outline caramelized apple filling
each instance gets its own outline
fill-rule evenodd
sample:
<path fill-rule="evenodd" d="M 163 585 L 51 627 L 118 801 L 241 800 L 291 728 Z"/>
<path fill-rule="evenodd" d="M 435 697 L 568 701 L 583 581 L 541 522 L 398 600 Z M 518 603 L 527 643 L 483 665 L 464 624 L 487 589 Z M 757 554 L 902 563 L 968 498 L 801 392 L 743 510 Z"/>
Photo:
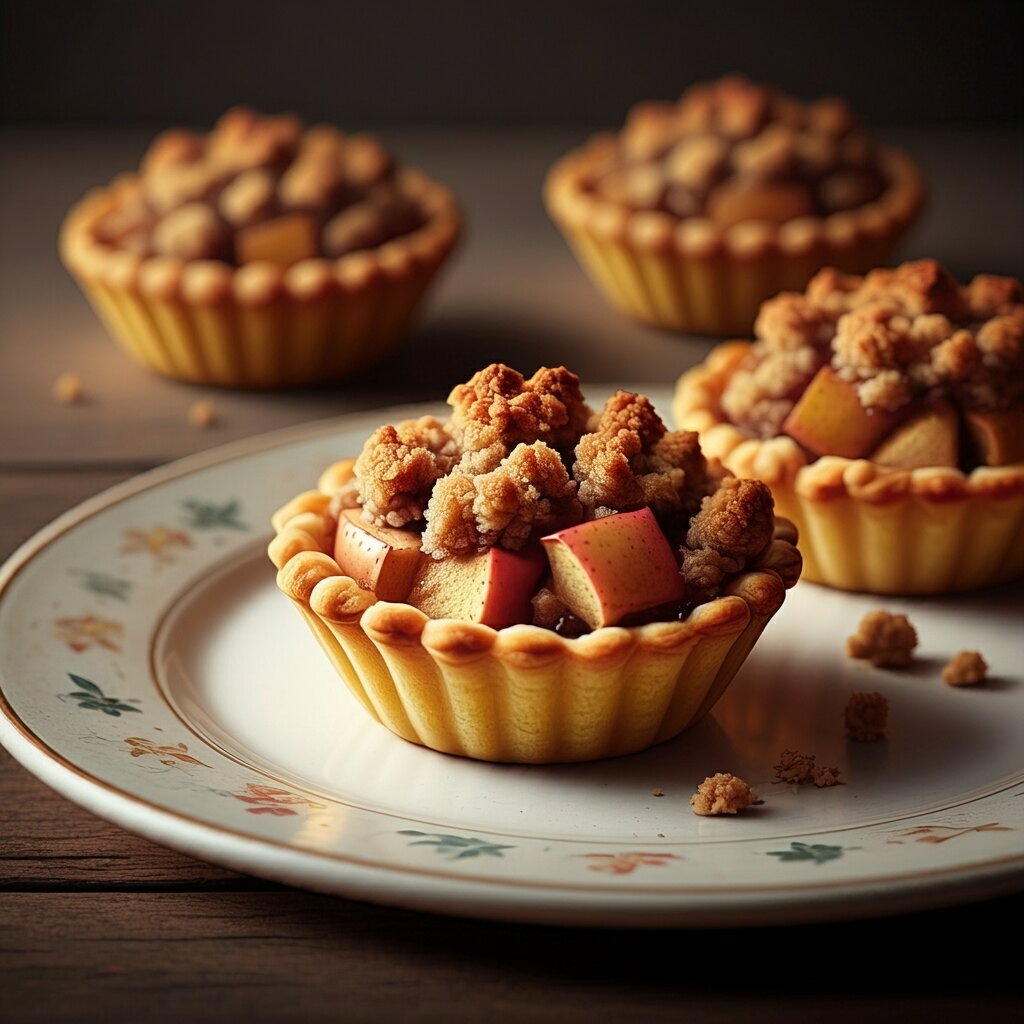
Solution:
<path fill-rule="evenodd" d="M 826 269 L 813 278 L 804 294 L 784 293 L 764 303 L 755 326 L 757 340 L 721 395 L 721 411 L 735 424 L 756 438 L 789 435 L 812 454 L 864 458 L 895 468 L 997 466 L 1024 460 L 1024 299 L 1019 281 L 981 274 L 962 287 L 935 260 L 922 260 L 858 277 Z"/>
<path fill-rule="evenodd" d="M 771 494 L 762 482 L 734 479 L 718 463 L 705 460 L 694 432 L 668 430 L 646 397 L 619 390 L 598 413 L 585 403 L 577 377 L 563 367 L 541 369 L 529 380 L 503 364 L 491 364 L 451 392 L 452 417 L 446 423 L 429 416 L 379 428 L 368 438 L 347 479 L 339 478 L 332 512 L 337 518 L 333 552 L 340 569 L 382 600 L 411 603 L 432 618 L 457 618 L 501 628 L 531 622 L 571 637 L 602 627 L 684 617 L 697 605 L 713 599 L 740 573 L 756 565 L 772 545 L 775 524 Z"/>

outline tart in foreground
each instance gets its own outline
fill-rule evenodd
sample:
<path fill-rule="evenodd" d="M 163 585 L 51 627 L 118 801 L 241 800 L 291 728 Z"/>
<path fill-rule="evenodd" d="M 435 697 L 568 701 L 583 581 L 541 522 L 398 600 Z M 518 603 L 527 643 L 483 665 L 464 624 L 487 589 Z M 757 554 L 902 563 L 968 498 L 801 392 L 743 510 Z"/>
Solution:
<path fill-rule="evenodd" d="M 720 697 L 801 571 L 794 529 L 774 516 L 769 490 L 757 481 L 740 481 L 703 456 L 694 433 L 667 430 L 646 397 L 620 390 L 599 413 L 586 406 L 576 377 L 564 368 L 542 369 L 528 380 L 507 366 L 494 363 L 451 392 L 452 417 L 445 422 L 429 417 L 380 427 L 357 457 L 327 467 L 315 489 L 297 496 L 275 514 L 270 556 L 278 569 L 278 585 L 297 607 L 342 679 L 370 715 L 402 738 L 437 750 L 483 760 L 537 763 L 584 761 L 636 752 L 673 737 L 699 720 Z"/>
<path fill-rule="evenodd" d="M 801 289 L 819 268 L 830 265 L 858 273 L 884 262 L 919 213 L 924 189 L 917 169 L 903 153 L 876 145 L 861 129 L 845 102 L 834 98 L 804 103 L 738 75 L 692 86 L 676 103 L 642 102 L 633 107 L 621 133 L 600 135 L 556 162 L 544 186 L 548 210 L 595 284 L 615 306 L 633 317 L 654 325 L 703 335 L 747 335 L 761 302 L 780 290 Z"/>
<path fill-rule="evenodd" d="M 269 387 L 300 384 L 339 378 L 386 356 L 405 334 L 424 293 L 457 240 L 461 220 L 451 192 L 412 169 L 402 168 L 372 135 L 347 135 L 328 125 L 308 127 L 290 115 L 266 117 L 240 107 L 227 112 L 206 136 L 180 130 L 166 131 L 152 143 L 138 169 L 89 194 L 70 211 L 62 227 L 60 245 L 62 259 L 123 351 L 148 369 L 182 380 L 233 387 Z"/>
<path fill-rule="evenodd" d="M 757 341 L 724 344 L 677 382 L 673 416 L 682 428 L 699 431 L 704 449 L 738 475 L 768 482 L 780 513 L 798 525 L 807 579 L 844 589 L 884 594 L 933 594 L 973 589 L 1010 580 L 1024 573 L 1024 305 L 1019 281 L 981 274 L 963 288 L 935 260 L 922 260 L 858 277 L 825 269 L 812 280 L 805 293 L 784 293 L 763 304 L 756 326 Z"/>

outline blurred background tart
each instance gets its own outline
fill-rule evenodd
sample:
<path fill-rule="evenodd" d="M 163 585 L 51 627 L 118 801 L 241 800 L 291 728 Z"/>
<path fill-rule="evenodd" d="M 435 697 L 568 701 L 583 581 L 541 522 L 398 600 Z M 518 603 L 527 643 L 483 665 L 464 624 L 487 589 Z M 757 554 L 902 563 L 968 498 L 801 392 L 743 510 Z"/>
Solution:
<path fill-rule="evenodd" d="M 384 357 L 400 341 L 422 296 L 457 240 L 461 220 L 451 192 L 414 170 L 401 167 L 375 137 L 363 134 L 348 135 L 329 125 L 304 126 L 294 115 L 262 116 L 244 107 L 225 113 L 208 135 L 173 128 L 154 139 L 138 169 L 87 195 L 68 214 L 61 231 L 61 257 L 122 349 L 147 368 L 178 379 L 235 387 L 270 387 L 336 379 Z"/>
<path fill-rule="evenodd" d="M 677 102 L 641 102 L 633 107 L 620 133 L 600 135 L 556 162 L 544 186 L 547 208 L 596 285 L 614 305 L 634 318 L 659 326 L 701 335 L 749 334 L 760 303 L 780 290 L 801 289 L 823 265 L 860 273 L 885 262 L 917 215 L 923 200 L 922 178 L 913 163 L 901 152 L 874 144 L 842 99 L 831 98 L 805 103 L 736 75 L 692 86 Z"/>
<path fill-rule="evenodd" d="M 768 482 L 780 513 L 798 525 L 806 578 L 844 589 L 893 594 L 929 594 L 971 589 L 1010 580 L 1024 573 L 1024 303 L 1020 281 L 982 273 L 962 287 L 935 260 L 921 260 L 855 277 L 829 268 L 816 275 L 804 293 L 783 293 L 763 304 L 756 325 L 756 341 L 724 343 L 678 380 L 674 405 L 676 424 L 700 432 L 703 448 L 737 474 Z"/>

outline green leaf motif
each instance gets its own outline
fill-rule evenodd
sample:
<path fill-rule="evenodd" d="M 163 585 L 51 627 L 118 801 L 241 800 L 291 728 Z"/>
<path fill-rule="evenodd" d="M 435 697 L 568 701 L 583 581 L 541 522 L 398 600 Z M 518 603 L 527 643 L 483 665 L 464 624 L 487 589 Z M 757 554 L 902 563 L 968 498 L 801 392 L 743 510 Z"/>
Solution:
<path fill-rule="evenodd" d="M 250 527 L 238 518 L 241 512 L 241 506 L 239 500 L 232 500 L 220 505 L 195 499 L 188 499 L 180 502 L 187 514 L 184 519 L 187 525 L 194 529 L 206 530 L 213 529 L 228 529 L 247 531 Z"/>
<path fill-rule="evenodd" d="M 430 834 L 415 830 L 400 830 L 397 834 L 415 837 L 421 837 L 407 845 L 412 846 L 433 846 L 438 854 L 443 855 L 452 860 L 458 860 L 480 856 L 503 857 L 502 851 L 516 848 L 512 846 L 488 842 L 480 839 L 463 837 L 449 834 Z"/>
<path fill-rule="evenodd" d="M 87 691 L 93 695 L 102 698 L 103 694 L 99 686 L 89 680 L 77 675 L 73 673 L 68 673 L 69 678 L 81 689 Z"/>
<path fill-rule="evenodd" d="M 124 712 L 130 712 L 141 713 L 141 709 L 114 697 L 106 697 L 98 685 L 87 679 L 72 673 L 68 673 L 69 678 L 80 688 L 70 693 L 57 695 L 62 702 L 74 701 L 79 709 L 86 710 L 97 710 L 111 717 L 119 717 Z"/>
<path fill-rule="evenodd" d="M 809 861 L 819 864 L 842 857 L 844 851 L 844 847 L 819 844 L 808 844 L 800 842 L 791 842 L 789 850 L 777 851 L 768 851 L 768 855 L 777 857 L 781 861 Z"/>
<path fill-rule="evenodd" d="M 101 597 L 110 597 L 127 603 L 132 585 L 132 581 L 116 577 L 105 573 L 88 570 L 72 570 L 72 574 L 78 576 L 84 589 Z"/>

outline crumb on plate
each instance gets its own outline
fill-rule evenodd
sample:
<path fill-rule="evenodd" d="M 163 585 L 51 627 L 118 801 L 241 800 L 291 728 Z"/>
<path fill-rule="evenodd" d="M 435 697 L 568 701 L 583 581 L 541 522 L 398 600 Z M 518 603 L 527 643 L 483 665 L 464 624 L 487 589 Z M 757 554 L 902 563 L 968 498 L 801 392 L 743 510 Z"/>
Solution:
<path fill-rule="evenodd" d="M 884 737 L 887 725 L 888 701 L 883 695 L 877 692 L 853 692 L 844 712 L 846 734 L 849 739 L 861 742 L 874 741 Z"/>
<path fill-rule="evenodd" d="M 698 787 L 697 791 L 691 798 L 690 802 L 695 814 L 703 816 L 734 814 L 738 811 L 761 802 L 755 793 L 745 781 L 729 773 L 717 773 L 706 778 Z"/>
<path fill-rule="evenodd" d="M 949 685 L 956 686 L 977 684 L 985 680 L 987 674 L 988 666 L 978 651 L 961 650 L 944 667 L 941 674 L 944 682 Z"/>
<path fill-rule="evenodd" d="M 656 797 L 664 797 L 664 790 L 659 787 L 652 789 L 652 795 Z"/>
<path fill-rule="evenodd" d="M 819 788 L 825 788 L 843 784 L 839 780 L 840 772 L 838 768 L 832 767 L 820 767 L 815 769 L 812 780 L 814 785 Z"/>
<path fill-rule="evenodd" d="M 779 756 L 779 763 L 773 766 L 777 781 L 792 784 L 805 784 L 812 781 L 815 773 L 815 755 L 806 755 L 786 748 Z"/>
<path fill-rule="evenodd" d="M 862 619 L 856 632 L 847 638 L 847 654 L 853 658 L 868 660 L 874 667 L 897 668 L 907 667 L 911 663 L 918 640 L 916 631 L 904 614 L 892 614 L 883 610 L 876 610 L 866 614 Z"/>

